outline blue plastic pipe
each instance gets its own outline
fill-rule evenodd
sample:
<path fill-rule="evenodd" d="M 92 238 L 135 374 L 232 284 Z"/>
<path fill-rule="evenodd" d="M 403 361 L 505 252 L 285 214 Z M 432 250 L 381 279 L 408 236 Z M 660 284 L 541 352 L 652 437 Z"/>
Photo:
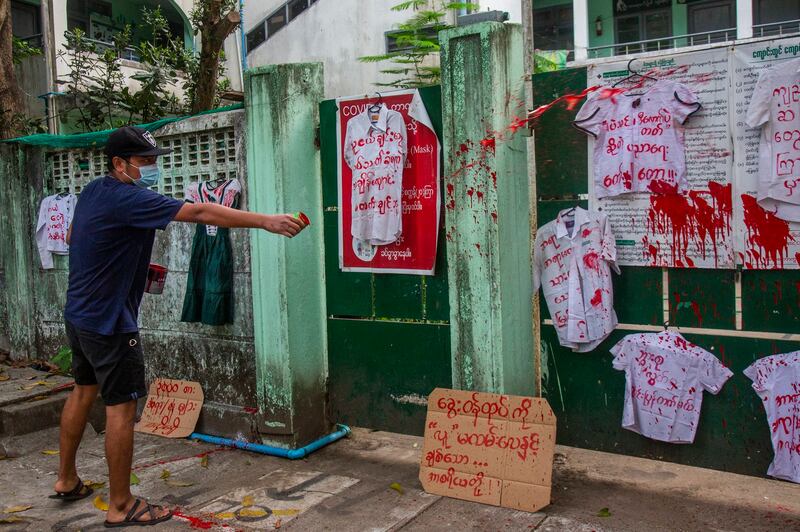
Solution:
<path fill-rule="evenodd" d="M 303 447 L 292 450 L 271 446 L 198 433 L 193 433 L 187 438 L 196 439 L 208 443 L 236 448 L 268 455 L 286 458 L 293 460 L 304 458 L 313 452 L 350 434 L 351 430 L 347 425 L 337 424 L 339 430 L 323 437 Z"/>

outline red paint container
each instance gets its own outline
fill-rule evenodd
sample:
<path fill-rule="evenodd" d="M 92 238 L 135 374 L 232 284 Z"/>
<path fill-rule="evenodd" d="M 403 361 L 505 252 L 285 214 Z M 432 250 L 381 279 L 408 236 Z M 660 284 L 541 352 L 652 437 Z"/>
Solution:
<path fill-rule="evenodd" d="M 152 294 L 162 294 L 165 283 L 166 277 L 168 271 L 166 267 L 153 263 L 152 262 L 149 266 L 145 288 L 145 292 Z"/>

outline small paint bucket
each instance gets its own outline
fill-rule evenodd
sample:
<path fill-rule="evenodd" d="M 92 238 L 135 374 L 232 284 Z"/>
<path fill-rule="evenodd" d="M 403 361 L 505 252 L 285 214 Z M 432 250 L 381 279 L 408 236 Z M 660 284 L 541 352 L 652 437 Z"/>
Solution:
<path fill-rule="evenodd" d="M 153 263 L 151 263 L 148 270 L 146 286 L 145 287 L 145 292 L 152 294 L 162 294 L 165 283 L 166 277 L 168 271 L 166 267 Z"/>

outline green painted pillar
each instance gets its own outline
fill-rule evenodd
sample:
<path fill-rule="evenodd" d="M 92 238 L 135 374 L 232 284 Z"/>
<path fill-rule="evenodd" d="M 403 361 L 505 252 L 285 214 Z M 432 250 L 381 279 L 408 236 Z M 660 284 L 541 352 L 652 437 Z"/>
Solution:
<path fill-rule="evenodd" d="M 318 106 L 323 96 L 323 69 L 321 64 L 272 65 L 247 71 L 245 82 L 245 93 L 247 128 L 248 209 L 268 213 L 292 213 L 303 210 L 313 224 L 292 240 L 262 231 L 251 231 L 251 255 L 254 331 L 260 418 L 259 429 L 265 442 L 294 448 L 308 443 L 328 432 L 331 426 L 326 417 L 327 347 L 322 200 L 320 154 L 316 135 L 319 123 Z"/>
<path fill-rule="evenodd" d="M 444 124 L 445 182 L 445 215 L 450 294 L 453 382 L 456 388 L 511 394 L 533 394 L 535 390 L 534 355 L 532 333 L 530 219 L 525 136 L 510 125 L 525 115 L 523 49 L 523 33 L 520 25 L 491 22 L 448 30 L 440 33 Z"/>

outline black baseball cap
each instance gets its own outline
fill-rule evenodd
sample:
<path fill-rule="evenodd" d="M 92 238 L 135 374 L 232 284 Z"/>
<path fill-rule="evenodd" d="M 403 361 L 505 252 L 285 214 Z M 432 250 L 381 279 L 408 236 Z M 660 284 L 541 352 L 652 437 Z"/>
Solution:
<path fill-rule="evenodd" d="M 161 155 L 172 152 L 172 149 L 164 148 L 159 148 L 153 136 L 150 132 L 138 127 L 132 126 L 125 126 L 117 129 L 111 133 L 105 147 L 105 153 L 109 158 L 116 157 L 127 158 L 133 156 L 154 156 Z"/>

